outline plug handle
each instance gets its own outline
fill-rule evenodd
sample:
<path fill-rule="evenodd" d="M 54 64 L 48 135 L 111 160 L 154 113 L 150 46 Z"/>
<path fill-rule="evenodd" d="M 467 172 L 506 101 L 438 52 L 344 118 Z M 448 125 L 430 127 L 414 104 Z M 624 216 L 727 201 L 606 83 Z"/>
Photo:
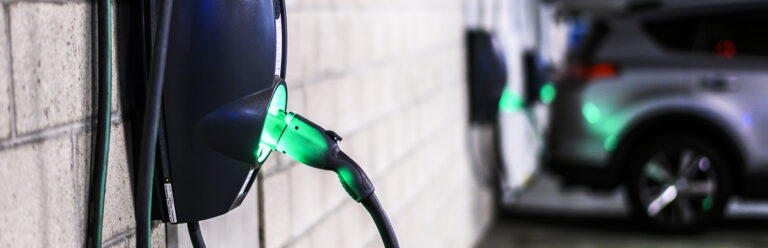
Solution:
<path fill-rule="evenodd" d="M 359 202 L 371 196 L 375 190 L 372 183 L 362 168 L 343 152 L 334 144 L 327 168 L 336 172 L 342 185 L 345 190 L 355 201 Z"/>

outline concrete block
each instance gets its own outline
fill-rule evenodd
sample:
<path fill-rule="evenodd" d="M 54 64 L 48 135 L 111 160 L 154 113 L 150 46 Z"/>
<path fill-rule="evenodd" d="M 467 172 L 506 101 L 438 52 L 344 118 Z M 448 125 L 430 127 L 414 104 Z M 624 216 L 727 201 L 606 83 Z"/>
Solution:
<path fill-rule="evenodd" d="M 405 154 L 411 147 L 407 143 L 406 130 L 408 127 L 404 117 L 404 113 L 400 112 L 396 112 L 389 120 L 391 126 L 390 133 L 391 137 L 392 135 L 393 144 L 399 144 L 394 146 L 391 153 L 393 158 L 399 158 Z"/>
<path fill-rule="evenodd" d="M 288 96 L 287 111 L 297 113 L 303 115 L 305 114 L 307 108 L 306 103 L 306 98 L 307 92 L 306 94 L 304 86 L 293 87 L 293 85 L 288 82 Z"/>
<path fill-rule="evenodd" d="M 308 228 L 324 214 L 326 210 L 322 207 L 324 202 L 323 177 L 337 177 L 332 173 L 298 164 L 289 169 L 291 181 L 291 187 L 292 235 L 298 235 L 303 232 Z"/>
<path fill-rule="evenodd" d="M 386 41 L 384 48 L 384 58 L 394 58 L 400 56 L 406 52 L 405 48 L 406 44 L 410 42 L 406 37 L 407 35 L 399 24 L 400 21 L 402 21 L 405 14 L 396 12 L 392 12 L 382 17 L 382 28 L 385 33 Z"/>
<path fill-rule="evenodd" d="M 346 154 L 360 165 L 366 172 L 373 173 L 374 166 L 371 157 L 370 153 L 375 150 L 371 150 L 371 144 L 375 143 L 376 141 L 372 139 L 370 130 L 365 129 L 368 127 L 362 127 L 363 129 L 357 131 L 354 135 L 346 137 L 339 144 L 342 149 Z"/>
<path fill-rule="evenodd" d="M 322 195 L 321 203 L 320 207 L 324 213 L 335 211 L 337 206 L 342 202 L 349 201 L 353 201 L 343 188 L 336 174 L 332 172 L 323 172 L 318 179 L 321 181 Z"/>
<path fill-rule="evenodd" d="M 307 235 L 304 236 L 299 238 L 286 246 L 288 248 L 312 248 L 310 237 Z"/>
<path fill-rule="evenodd" d="M 380 110 L 384 100 L 379 89 L 379 85 L 378 74 L 375 74 L 376 70 L 366 70 L 355 76 L 360 80 L 361 87 L 360 91 L 361 97 L 361 108 L 364 110 L 361 115 L 361 119 L 367 122 L 377 117 L 383 113 Z"/>
<path fill-rule="evenodd" d="M 106 189 L 103 230 L 103 236 L 108 237 L 112 234 L 125 231 L 135 227 L 135 220 L 133 203 L 134 201 L 131 189 L 131 182 L 126 152 L 126 144 L 122 125 L 113 125 L 110 143 L 109 166 L 107 176 L 107 185 Z"/>
<path fill-rule="evenodd" d="M 151 247 L 154 248 L 165 248 L 166 246 L 166 228 L 164 223 L 157 223 L 157 225 L 153 225 L 153 227 L 151 233 L 152 237 L 151 242 Z"/>
<path fill-rule="evenodd" d="M 289 85 L 293 82 L 313 76 L 317 73 L 317 66 L 316 59 L 318 55 L 316 44 L 317 31 L 314 27 L 316 19 L 314 13 L 310 12 L 288 12 L 288 55 L 286 79 Z"/>
<path fill-rule="evenodd" d="M 0 139 L 2 139 L 10 136 L 11 132 L 12 121 L 11 102 L 13 98 L 10 90 L 11 80 L 8 45 L 7 26 L 4 10 L 0 15 Z"/>
<path fill-rule="evenodd" d="M 300 6 L 300 0 L 285 0 L 285 6 L 287 10 L 289 13 L 294 10 Z"/>
<path fill-rule="evenodd" d="M 360 77 L 350 76 L 346 76 L 339 80 L 337 88 L 336 106 L 338 107 L 338 125 L 334 127 L 327 127 L 342 135 L 344 135 L 358 128 L 363 122 L 363 118 L 361 118 L 366 110 L 362 108 L 363 103 L 362 92 L 362 80 L 358 79 Z"/>
<path fill-rule="evenodd" d="M 291 187 L 290 178 L 288 173 L 280 173 L 264 178 L 264 203 L 263 205 L 265 213 L 264 217 L 265 239 L 267 247 L 281 247 L 291 236 L 291 220 L 292 216 L 291 193 Z"/>
<path fill-rule="evenodd" d="M 318 73 L 342 70 L 345 68 L 346 64 L 344 60 L 347 50 L 345 49 L 347 41 L 343 39 L 344 35 L 345 27 L 343 20 L 337 12 L 327 11 L 321 11 L 316 14 L 316 19 L 314 23 L 317 32 L 316 41 L 313 43 L 317 52 L 317 58 L 316 62 L 318 66 Z"/>
<path fill-rule="evenodd" d="M 395 106 L 401 106 L 409 102 L 415 94 L 417 88 L 430 82 L 421 80 L 419 76 L 423 71 L 423 66 L 421 63 L 417 63 L 413 61 L 406 61 L 402 63 L 399 63 L 392 68 L 393 77 L 388 81 L 382 82 L 380 83 L 389 85 L 393 92 L 391 101 L 393 102 Z M 412 73 L 418 71 L 420 73 Z M 411 105 L 406 107 L 412 107 Z"/>
<path fill-rule="evenodd" d="M 103 225 L 102 233 L 104 241 L 115 235 L 126 231 L 135 227 L 135 219 L 133 203 L 134 201 L 131 186 L 131 181 L 127 159 L 125 137 L 122 124 L 118 124 L 111 127 L 110 150 L 108 160 L 107 183 L 105 194 Z M 87 221 L 87 205 L 90 189 L 90 181 L 92 150 L 92 131 L 85 131 L 76 135 L 77 143 L 76 154 L 77 160 L 78 182 L 80 206 L 80 217 L 83 224 L 81 228 L 84 232 Z"/>
<path fill-rule="evenodd" d="M 354 248 L 359 247 L 367 241 L 367 237 L 374 235 L 374 233 L 378 234 L 374 223 L 369 214 L 361 204 L 355 203 L 350 200 L 334 213 L 334 215 L 338 215 L 339 227 L 339 231 L 342 235 L 339 247 L 345 247 Z"/>
<path fill-rule="evenodd" d="M 73 166 L 72 161 L 72 146 L 70 134 L 55 138 L 0 151 L 0 199 L 0 247 L 78 247 L 78 232 L 76 206 L 76 197 Z"/>
<path fill-rule="evenodd" d="M 312 229 L 310 236 L 312 247 L 340 247 L 340 241 L 343 233 L 339 232 L 340 228 L 339 223 L 339 215 L 334 214 L 329 217 L 325 219 Z"/>
<path fill-rule="evenodd" d="M 395 107 L 399 107 L 395 100 L 395 96 L 399 92 L 395 92 L 393 86 L 393 82 L 396 80 L 409 80 L 397 77 L 396 72 L 393 66 L 384 66 L 379 68 L 376 73 L 378 73 L 376 81 L 376 86 L 378 89 L 379 94 L 381 94 L 380 98 L 378 103 L 380 107 L 378 110 L 382 113 L 388 113 L 394 109 Z M 417 82 L 411 82 L 414 83 L 419 83 Z"/>
<path fill-rule="evenodd" d="M 369 14 L 371 19 L 369 21 L 370 38 L 371 43 L 369 53 L 371 59 L 377 61 L 382 60 L 386 58 L 386 52 L 388 39 L 387 38 L 386 22 L 384 18 L 384 13 L 374 12 Z"/>
<path fill-rule="evenodd" d="M 365 111 L 363 113 L 366 120 L 374 119 L 379 117 L 383 114 L 386 114 L 390 107 L 395 105 L 392 101 L 392 91 L 388 84 L 394 76 L 389 73 L 393 72 L 391 64 L 382 64 L 362 71 L 357 76 L 362 83 L 362 89 L 360 89 L 362 101 L 362 107 Z"/>
<path fill-rule="evenodd" d="M 12 48 L 13 70 L 17 132 L 25 133 L 47 127 L 83 119 L 91 114 L 91 65 L 90 6 L 87 2 L 47 3 L 33 3 L 21 2 L 10 6 L 10 28 Z"/>
<path fill-rule="evenodd" d="M 295 241 L 287 246 L 289 248 L 310 248 L 312 247 L 310 238 L 308 237 L 310 236 L 305 236 Z"/>
<path fill-rule="evenodd" d="M 375 124 L 371 128 L 372 133 L 370 137 L 376 143 L 371 147 L 375 151 L 370 153 L 370 158 L 372 170 L 369 174 L 374 174 L 381 173 L 395 158 L 392 153 L 394 150 L 395 144 L 390 133 L 392 131 L 388 121 L 384 119 L 383 121 Z"/>
<path fill-rule="evenodd" d="M 383 241 L 379 238 L 375 238 L 371 241 L 372 242 L 365 245 L 366 248 L 377 248 L 384 247 Z M 408 246 L 411 247 L 419 247 L 417 246 Z M 403 244 L 401 241 L 400 244 Z"/>
<path fill-rule="evenodd" d="M 123 238 L 106 244 L 103 243 L 101 247 L 102 248 L 119 248 L 132 247 L 136 247 L 135 242 L 135 240 L 130 240 L 126 237 Z M 130 238 L 135 239 L 135 236 Z"/>
<path fill-rule="evenodd" d="M 346 28 L 345 36 L 346 46 L 343 48 L 347 51 L 346 58 L 349 67 L 354 67 L 367 61 L 371 60 L 370 47 L 372 40 L 369 34 L 371 31 L 368 25 L 372 18 L 366 13 L 357 12 L 353 13 L 349 13 L 345 14 Z"/>
<path fill-rule="evenodd" d="M 321 126 L 330 129 L 337 127 L 337 110 L 335 97 L 339 95 L 337 84 L 338 86 L 339 78 L 330 78 L 316 82 L 306 85 L 306 113 L 301 114 Z"/>

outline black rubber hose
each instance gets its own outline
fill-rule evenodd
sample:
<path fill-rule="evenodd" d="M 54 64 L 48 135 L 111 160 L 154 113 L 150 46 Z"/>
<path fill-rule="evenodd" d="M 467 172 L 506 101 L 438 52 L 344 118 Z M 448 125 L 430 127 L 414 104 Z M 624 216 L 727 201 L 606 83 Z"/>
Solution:
<path fill-rule="evenodd" d="M 136 242 L 138 248 L 149 248 L 151 243 L 151 220 L 152 190 L 155 166 L 155 156 L 161 110 L 161 101 L 163 88 L 167 51 L 169 33 L 173 0 L 165 0 L 160 11 L 156 37 L 152 59 L 150 73 L 149 84 L 146 101 L 146 107 L 141 144 L 139 171 L 137 181 L 137 191 L 135 209 L 135 216 L 137 225 Z"/>
<path fill-rule="evenodd" d="M 385 247 L 390 248 L 399 248 L 399 244 L 396 236 L 388 217 L 380 203 L 374 192 L 367 198 L 361 201 L 361 204 L 363 204 L 370 214 L 374 221 L 376 225 Z"/>
<path fill-rule="evenodd" d="M 111 59 L 111 11 L 110 0 L 102 0 L 97 3 L 97 13 L 96 18 L 98 45 L 96 64 L 96 71 L 98 96 L 97 105 L 96 139 L 92 151 L 92 164 L 90 188 L 88 206 L 88 210 L 86 238 L 86 247 L 100 247 L 102 239 L 102 225 L 109 150 L 111 115 L 111 78 L 112 74 Z"/>
<path fill-rule="evenodd" d="M 191 240 L 194 248 L 206 248 L 205 244 L 199 224 L 197 221 L 193 221 L 195 222 L 191 222 L 187 223 L 188 231 Z"/>

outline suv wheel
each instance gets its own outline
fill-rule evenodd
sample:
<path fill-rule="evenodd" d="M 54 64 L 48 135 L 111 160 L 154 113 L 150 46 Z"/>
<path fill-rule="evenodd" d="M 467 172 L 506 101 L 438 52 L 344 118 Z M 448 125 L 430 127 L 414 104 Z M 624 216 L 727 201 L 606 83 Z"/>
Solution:
<path fill-rule="evenodd" d="M 627 179 L 627 187 L 630 203 L 635 214 L 656 227 L 676 231 L 692 231 L 706 226 L 722 218 L 726 204 L 731 192 L 731 180 L 728 166 L 728 161 L 720 150 L 709 141 L 691 136 L 667 136 L 654 139 L 643 146 L 631 161 Z"/>

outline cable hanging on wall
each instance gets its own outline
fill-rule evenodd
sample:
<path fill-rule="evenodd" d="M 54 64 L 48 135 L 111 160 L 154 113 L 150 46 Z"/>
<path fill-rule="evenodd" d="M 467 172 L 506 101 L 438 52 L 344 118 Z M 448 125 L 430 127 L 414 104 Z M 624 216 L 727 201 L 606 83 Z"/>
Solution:
<path fill-rule="evenodd" d="M 111 47 L 112 43 L 111 28 L 111 7 L 110 0 L 101 0 L 96 3 L 95 25 L 97 30 L 94 35 L 97 45 L 94 67 L 94 83 L 97 94 L 97 103 L 95 107 L 97 111 L 96 132 L 95 139 L 91 149 L 92 153 L 90 183 L 87 217 L 86 238 L 85 247 L 100 247 L 102 240 L 102 227 L 108 164 L 111 116 L 111 96 L 112 60 Z"/>

